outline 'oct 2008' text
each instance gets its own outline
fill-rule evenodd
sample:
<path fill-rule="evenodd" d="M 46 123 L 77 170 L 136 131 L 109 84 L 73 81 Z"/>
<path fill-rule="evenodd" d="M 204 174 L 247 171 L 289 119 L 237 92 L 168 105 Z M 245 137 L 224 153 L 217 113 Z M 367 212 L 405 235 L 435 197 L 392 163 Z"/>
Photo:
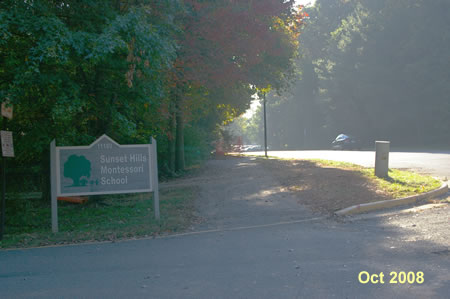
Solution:
<path fill-rule="evenodd" d="M 411 271 L 407 273 L 403 271 L 397 272 L 392 270 L 389 275 L 389 279 L 388 283 L 391 284 L 415 284 L 413 283 L 422 284 L 424 281 L 424 274 L 422 271 L 414 272 Z M 385 275 L 383 272 L 371 274 L 367 271 L 361 271 L 358 276 L 358 281 L 362 284 L 385 284 Z"/>

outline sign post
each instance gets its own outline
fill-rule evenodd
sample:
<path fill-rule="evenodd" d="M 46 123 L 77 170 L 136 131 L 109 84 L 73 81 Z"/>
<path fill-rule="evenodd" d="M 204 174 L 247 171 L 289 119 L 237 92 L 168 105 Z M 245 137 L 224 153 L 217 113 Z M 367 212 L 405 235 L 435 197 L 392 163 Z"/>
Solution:
<path fill-rule="evenodd" d="M 160 218 L 159 197 L 159 187 L 158 176 L 157 155 L 157 145 L 156 141 L 152 136 L 151 138 L 151 152 L 152 164 L 155 166 L 151 169 L 153 170 L 152 176 L 153 178 L 154 194 L 153 199 L 154 197 L 154 207 L 155 217 L 159 222 Z"/>
<path fill-rule="evenodd" d="M 57 147 L 53 141 L 51 145 L 51 154 L 52 214 L 52 232 L 58 232 L 57 196 L 71 196 L 130 193 L 154 192 L 154 199 L 155 217 L 158 221 L 160 217 L 159 208 L 158 177 L 156 150 L 156 140 L 151 138 L 152 144 L 120 145 L 105 134 L 88 146 L 73 146 Z"/>
<path fill-rule="evenodd" d="M 263 104 L 264 122 L 264 143 L 265 157 L 268 158 L 267 151 L 267 129 L 266 112 L 266 94 L 264 91 L 263 98 Z"/>
<path fill-rule="evenodd" d="M 6 157 L 14 157 L 14 152 L 13 143 L 12 132 L 8 131 L 2 131 L 6 129 L 6 118 L 11 119 L 13 118 L 13 107 L 7 99 L 7 102 L 2 102 L 1 107 L 1 114 L 5 117 L 2 121 L 1 141 L 2 147 L 2 182 L 1 201 L 0 226 L 0 240 L 2 240 L 4 231 L 6 214 Z"/>

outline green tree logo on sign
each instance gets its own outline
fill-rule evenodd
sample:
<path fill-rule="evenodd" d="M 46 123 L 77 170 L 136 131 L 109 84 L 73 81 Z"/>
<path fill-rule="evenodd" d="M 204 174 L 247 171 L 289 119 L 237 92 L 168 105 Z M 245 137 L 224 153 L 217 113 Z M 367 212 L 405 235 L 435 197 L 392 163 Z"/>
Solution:
<path fill-rule="evenodd" d="M 91 175 L 91 162 L 83 156 L 71 155 L 64 164 L 64 176 L 73 180 L 73 184 L 69 187 L 73 187 L 86 186 L 88 183 L 88 179 Z"/>

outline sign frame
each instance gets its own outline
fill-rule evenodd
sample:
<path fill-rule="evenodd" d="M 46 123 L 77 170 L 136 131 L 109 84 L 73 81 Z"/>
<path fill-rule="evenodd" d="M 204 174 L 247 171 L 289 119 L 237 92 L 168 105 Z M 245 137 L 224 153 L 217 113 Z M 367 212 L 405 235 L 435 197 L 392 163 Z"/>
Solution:
<path fill-rule="evenodd" d="M 105 134 L 104 134 L 88 146 L 65 146 L 57 147 L 55 139 L 51 142 L 50 147 L 51 188 L 52 230 L 54 233 L 58 232 L 58 223 L 57 200 L 57 196 L 74 196 L 89 195 L 112 194 L 139 193 L 146 193 L 153 192 L 155 216 L 156 220 L 160 220 L 159 201 L 158 172 L 157 159 L 157 147 L 156 140 L 152 137 L 150 138 L 151 144 L 133 144 L 121 145 L 116 142 Z M 61 152 L 65 150 L 86 150 L 93 149 L 99 142 L 106 140 L 120 149 L 130 149 L 134 148 L 143 149 L 147 149 L 148 159 L 145 163 L 148 167 L 149 182 L 145 187 L 136 189 L 111 190 L 71 192 L 65 192 L 61 190 L 61 183 L 62 179 L 61 168 Z"/>
<path fill-rule="evenodd" d="M 89 195 L 112 194 L 137 193 L 149 192 L 153 192 L 152 180 L 151 178 L 153 174 L 151 170 L 152 170 L 151 151 L 152 144 L 121 145 L 116 142 L 105 134 L 88 146 L 68 146 L 56 147 L 56 169 L 59 170 L 61 165 L 60 156 L 61 150 L 87 150 L 92 148 L 101 141 L 105 139 L 117 146 L 117 147 L 125 149 L 130 148 L 148 148 L 148 156 L 149 158 L 147 162 L 149 169 L 149 188 L 144 188 L 133 190 L 134 189 L 129 190 L 111 191 L 105 191 L 83 192 L 61 192 L 61 172 L 57 171 L 56 181 L 57 187 L 57 196 L 76 196 Z"/>

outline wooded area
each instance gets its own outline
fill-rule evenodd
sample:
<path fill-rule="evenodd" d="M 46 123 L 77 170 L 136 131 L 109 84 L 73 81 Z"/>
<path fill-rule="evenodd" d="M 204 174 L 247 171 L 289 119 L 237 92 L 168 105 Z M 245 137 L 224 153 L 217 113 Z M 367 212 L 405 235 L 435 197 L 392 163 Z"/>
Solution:
<path fill-rule="evenodd" d="M 299 38 L 301 57 L 298 61 L 299 79 L 290 92 L 279 95 L 272 93 L 268 100 L 268 145 L 274 149 L 330 148 L 331 141 L 340 133 L 352 134 L 362 139 L 368 148 L 373 148 L 375 140 L 390 140 L 392 146 L 412 150 L 419 148 L 447 148 L 450 144 L 450 20 L 449 16 L 450 2 L 445 0 L 422 1 L 417 0 L 317 0 L 314 7 L 306 8 L 311 18 Z M 236 134 L 244 134 L 249 142 L 262 144 L 262 113 L 259 109 L 251 120 L 239 119 Z"/>
<path fill-rule="evenodd" d="M 219 133 L 218 128 L 246 110 L 253 94 L 262 90 L 281 89 L 294 75 L 293 58 L 298 54 L 298 37 L 305 15 L 302 9 L 293 9 L 293 1 L 271 0 L 246 1 L 242 0 L 63 0 L 2 0 L 0 6 L 0 98 L 14 105 L 14 119 L 8 122 L 5 129 L 13 132 L 16 158 L 9 160 L 9 172 L 16 172 L 18 185 L 23 187 L 26 175 L 32 172 L 42 178 L 40 190 L 48 188 L 49 148 L 50 141 L 56 138 L 58 146 L 71 145 L 88 145 L 101 135 L 106 134 L 121 144 L 148 143 L 151 135 L 158 140 L 160 173 L 166 177 L 184 169 L 185 165 L 210 153 L 212 143 Z"/>

